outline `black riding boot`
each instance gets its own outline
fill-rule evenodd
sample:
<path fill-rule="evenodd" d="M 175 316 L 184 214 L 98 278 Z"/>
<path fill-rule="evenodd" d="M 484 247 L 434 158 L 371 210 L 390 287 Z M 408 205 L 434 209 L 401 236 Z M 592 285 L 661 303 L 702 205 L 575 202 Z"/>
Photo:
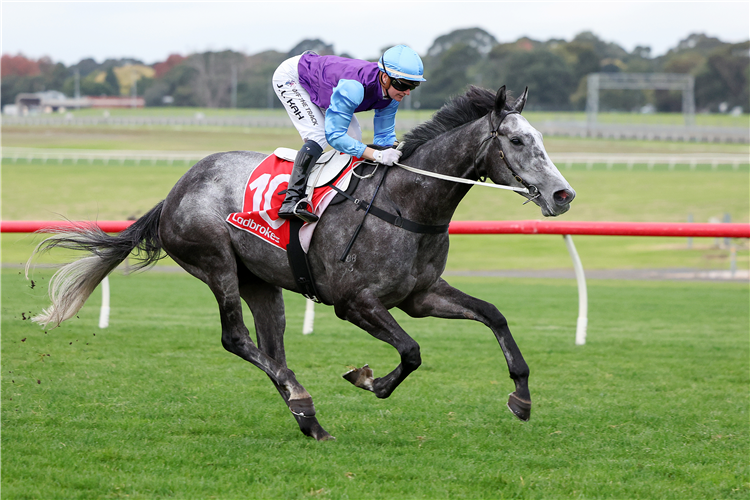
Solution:
<path fill-rule="evenodd" d="M 309 170 L 315 163 L 322 153 L 322 149 L 316 142 L 308 140 L 296 156 L 284 201 L 278 212 L 279 217 L 286 219 L 290 219 L 296 216 L 308 223 L 316 222 L 318 218 L 316 215 L 307 209 L 306 203 L 299 203 L 300 199 L 304 198 L 307 182 Z"/>

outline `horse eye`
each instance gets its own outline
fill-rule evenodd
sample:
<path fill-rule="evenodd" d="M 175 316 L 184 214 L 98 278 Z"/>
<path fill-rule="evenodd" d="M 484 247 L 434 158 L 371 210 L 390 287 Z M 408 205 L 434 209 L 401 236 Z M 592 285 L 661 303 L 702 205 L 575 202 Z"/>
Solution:
<path fill-rule="evenodd" d="M 510 141 L 511 143 L 518 146 L 519 145 L 523 145 L 523 143 L 521 139 L 517 138 L 514 138 L 510 139 Z"/>

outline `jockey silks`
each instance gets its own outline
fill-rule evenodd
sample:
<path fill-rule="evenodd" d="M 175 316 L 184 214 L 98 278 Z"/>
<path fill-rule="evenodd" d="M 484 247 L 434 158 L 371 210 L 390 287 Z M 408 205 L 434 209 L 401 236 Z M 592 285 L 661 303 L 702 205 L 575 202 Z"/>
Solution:
<path fill-rule="evenodd" d="M 354 113 L 367 110 L 375 110 L 374 122 L 374 144 L 391 147 L 395 140 L 395 115 L 399 103 L 385 94 L 378 80 L 379 70 L 376 63 L 331 56 L 318 56 L 310 53 L 286 60 L 277 70 L 273 77 L 274 89 L 304 141 L 313 140 L 323 148 L 330 144 L 336 150 L 358 157 L 364 155 L 365 146 L 361 141 L 361 129 Z"/>
<path fill-rule="evenodd" d="M 321 56 L 314 54 L 303 54 L 299 61 L 298 66 L 300 84 L 307 90 L 310 95 L 312 102 L 322 108 L 327 109 L 331 104 L 331 97 L 335 88 L 341 80 L 350 80 L 360 83 L 364 89 L 363 101 L 352 111 L 357 112 L 384 108 L 391 104 L 392 100 L 385 96 L 378 77 L 380 71 L 377 63 L 334 56 Z"/>

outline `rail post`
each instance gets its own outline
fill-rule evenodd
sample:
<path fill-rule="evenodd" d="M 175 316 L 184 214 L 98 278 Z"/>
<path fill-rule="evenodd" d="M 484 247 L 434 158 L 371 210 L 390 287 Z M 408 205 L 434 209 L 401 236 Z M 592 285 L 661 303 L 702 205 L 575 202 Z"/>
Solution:
<path fill-rule="evenodd" d="M 314 303 L 311 299 L 306 299 L 306 308 L 303 323 L 303 327 L 302 334 L 307 335 L 313 333 L 314 323 Z"/>
<path fill-rule="evenodd" d="M 579 295 L 579 314 L 577 320 L 575 343 L 577 345 L 584 345 L 586 341 L 587 327 L 588 320 L 587 313 L 588 309 L 587 296 L 587 287 L 583 267 L 579 256 L 577 252 L 571 236 L 567 234 L 563 236 L 569 253 L 573 262 L 575 274 L 577 282 Z"/>
<path fill-rule="evenodd" d="M 110 292 L 108 276 L 107 276 L 101 281 L 102 293 L 102 302 L 100 311 L 99 324 L 99 328 L 102 329 L 107 328 L 109 324 L 110 306 Z"/>

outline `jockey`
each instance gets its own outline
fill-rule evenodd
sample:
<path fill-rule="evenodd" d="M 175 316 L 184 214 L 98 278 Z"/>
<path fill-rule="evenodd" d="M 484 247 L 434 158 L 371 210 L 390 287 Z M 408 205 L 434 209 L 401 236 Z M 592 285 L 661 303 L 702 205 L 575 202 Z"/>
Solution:
<path fill-rule="evenodd" d="M 405 45 L 397 45 L 387 50 L 377 63 L 334 56 L 320 56 L 310 51 L 289 59 L 280 65 L 273 75 L 274 89 L 304 141 L 304 145 L 297 154 L 284 202 L 278 212 L 281 218 L 289 219 L 296 216 L 307 222 L 314 222 L 319 219 L 299 201 L 304 198 L 308 172 L 328 144 L 340 152 L 390 165 L 399 159 L 402 153 L 392 147 L 395 141 L 395 116 L 400 102 L 423 81 L 423 64 L 417 53 Z M 374 144 L 390 148 L 378 151 L 361 143 L 362 134 L 359 123 L 354 113 L 374 109 Z"/>

